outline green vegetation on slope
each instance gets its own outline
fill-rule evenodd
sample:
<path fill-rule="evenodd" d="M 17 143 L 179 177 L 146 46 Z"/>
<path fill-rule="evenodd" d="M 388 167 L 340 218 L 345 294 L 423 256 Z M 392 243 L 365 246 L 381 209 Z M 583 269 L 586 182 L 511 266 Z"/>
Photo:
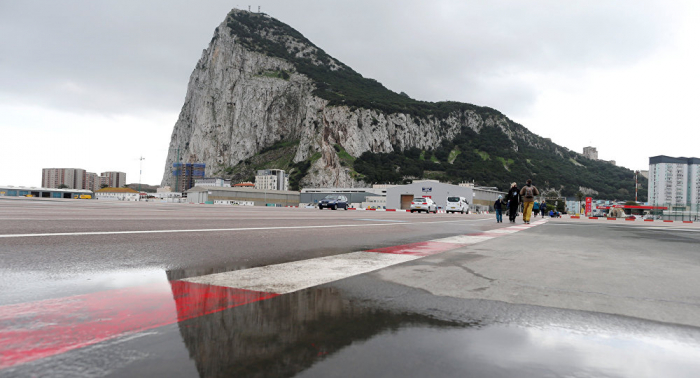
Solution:
<path fill-rule="evenodd" d="M 250 50 L 286 60 L 293 64 L 297 72 L 305 75 L 313 80 L 316 87 L 314 94 L 329 101 L 329 105 L 343 105 L 378 110 L 388 113 L 403 113 L 418 117 L 436 116 L 445 117 L 453 112 L 471 110 L 482 115 L 503 115 L 491 108 L 456 102 L 439 102 L 435 103 L 418 101 L 389 90 L 376 80 L 366 78 L 342 63 L 334 59 L 321 49 L 317 47 L 295 29 L 267 15 L 245 12 L 231 12 L 226 21 L 231 34 L 237 36 L 241 44 Z M 313 48 L 302 53 L 297 47 L 288 50 L 285 41 L 290 40 Z"/>
<path fill-rule="evenodd" d="M 293 140 L 289 141 L 279 141 L 271 146 L 264 148 L 256 155 L 232 167 L 228 166 L 220 166 L 218 171 L 214 173 L 231 180 L 235 183 L 245 181 L 253 181 L 257 170 L 268 169 L 282 169 L 288 172 L 295 166 L 292 162 L 299 144 L 299 140 Z"/>
<path fill-rule="evenodd" d="M 479 135 L 466 127 L 453 141 L 444 141 L 440 147 L 427 152 L 414 148 L 388 153 L 363 153 L 355 162 L 354 169 L 365 176 L 365 181 L 369 183 L 403 183 L 415 178 L 431 178 L 454 183 L 476 180 L 477 185 L 494 186 L 505 191 L 513 181 L 523 184 L 530 177 L 538 187 L 561 189 L 563 196 L 573 196 L 579 189 L 579 185 L 597 190 L 599 198 L 616 199 L 625 199 L 634 194 L 634 173 L 628 169 L 603 162 L 585 159 L 574 152 L 568 151 L 562 157 L 556 153 L 557 146 L 548 141 L 544 149 L 530 147 L 522 140 L 516 140 L 519 146 L 519 152 L 513 151 L 510 141 L 500 129 L 487 127 Z M 462 151 L 450 165 L 448 159 L 455 147 Z M 439 162 L 427 161 L 420 158 L 424 155 L 434 156 Z M 643 202 L 647 195 L 646 190 L 640 189 L 639 194 L 640 198 Z M 576 165 L 569 159 L 578 159 L 582 162 Z M 642 188 L 646 188 L 646 180 L 642 180 Z"/>
<path fill-rule="evenodd" d="M 341 146 L 335 147 L 343 165 L 353 168 L 350 175 L 370 183 L 399 183 L 415 178 L 434 178 L 453 183 L 475 180 L 479 185 L 495 186 L 503 190 L 513 181 L 523 182 L 531 177 L 537 185 L 549 188 L 561 188 L 563 195 L 572 196 L 581 186 L 597 190 L 601 198 L 624 198 L 634 193 L 633 173 L 629 170 L 599 161 L 583 160 L 578 154 L 565 150 L 548 140 L 538 141 L 540 147 L 530 147 L 525 140 L 515 140 L 519 147 L 518 153 L 513 150 L 511 140 L 498 128 L 486 127 L 478 134 L 465 127 L 453 141 L 444 141 L 440 147 L 430 151 L 422 151 L 416 148 L 385 154 L 368 152 L 355 159 L 344 151 Z M 246 49 L 290 61 L 296 71 L 314 80 L 316 96 L 328 100 L 331 106 L 342 105 L 376 110 L 386 113 L 403 113 L 420 118 L 444 118 L 457 112 L 473 111 L 484 119 L 494 116 L 503 117 L 501 113 L 494 109 L 456 102 L 422 102 L 391 91 L 375 80 L 366 78 L 342 63 L 335 60 L 293 28 L 267 15 L 244 12 L 230 12 L 226 23 L 228 30 Z M 297 189 L 312 163 L 320 157 L 318 151 L 308 159 L 294 164 L 269 157 L 277 165 L 284 163 L 290 171 L 290 187 Z M 271 71 L 260 75 L 287 79 L 278 71 Z M 520 125 L 509 121 L 512 130 L 525 129 Z M 646 197 L 646 190 L 642 189 L 639 196 L 643 201 Z M 565 151 L 561 157 L 556 151 Z M 372 126 L 379 122 L 373 118 Z"/>

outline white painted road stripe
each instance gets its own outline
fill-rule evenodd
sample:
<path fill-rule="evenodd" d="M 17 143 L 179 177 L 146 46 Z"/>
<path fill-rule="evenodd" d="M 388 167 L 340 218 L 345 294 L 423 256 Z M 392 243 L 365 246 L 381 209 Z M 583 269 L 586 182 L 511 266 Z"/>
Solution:
<path fill-rule="evenodd" d="M 421 255 L 413 254 L 409 244 L 406 249 L 406 253 L 357 252 L 279 264 L 256 268 L 220 273 L 182 279 L 188 282 L 249 290 L 268 293 L 285 294 L 315 286 L 325 284 L 425 257 Z M 457 248 L 482 242 L 509 234 L 509 233 L 493 233 L 493 236 L 473 235 L 461 235 L 428 241 L 423 243 L 453 244 Z M 509 227 L 504 230 L 520 231 L 520 227 Z M 546 222 L 536 222 L 530 226 L 535 226 Z"/>
<path fill-rule="evenodd" d="M 331 282 L 420 258 L 422 256 L 366 252 L 354 252 L 345 254 L 299 261 L 243 270 L 234 271 L 184 279 L 183 281 L 271 293 L 284 294 Z"/>
<path fill-rule="evenodd" d="M 500 235 L 488 236 L 478 236 L 464 235 L 455 236 L 440 239 L 432 240 L 436 242 L 449 243 L 468 245 L 474 244 L 492 239 Z"/>
<path fill-rule="evenodd" d="M 64 233 L 47 233 L 25 234 L 8 234 L 0 235 L 0 238 L 46 237 L 55 236 L 78 236 L 101 235 L 145 234 L 166 233 L 178 233 L 183 232 L 187 233 L 200 232 L 224 232 L 270 230 L 305 229 L 331 228 L 348 227 L 391 226 L 421 224 L 435 224 L 448 223 L 469 222 L 469 220 L 451 220 L 449 221 L 421 222 L 393 223 L 380 223 L 327 225 L 305 226 L 258 227 L 246 228 L 210 229 L 158 230 L 115 231 L 82 232 Z"/>

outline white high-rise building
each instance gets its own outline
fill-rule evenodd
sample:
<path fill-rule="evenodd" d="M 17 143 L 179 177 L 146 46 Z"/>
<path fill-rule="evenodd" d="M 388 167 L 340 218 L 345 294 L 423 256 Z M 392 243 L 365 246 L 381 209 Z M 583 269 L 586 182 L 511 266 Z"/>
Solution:
<path fill-rule="evenodd" d="M 284 170 L 272 169 L 265 170 L 259 170 L 255 178 L 255 189 L 270 190 L 279 190 L 286 191 L 288 190 L 289 180 L 288 176 Z"/>
<path fill-rule="evenodd" d="M 677 208 L 684 207 L 692 207 L 694 208 L 700 204 L 700 158 L 684 158 L 686 157 L 675 158 L 661 155 L 649 158 L 649 203 L 653 205 L 665 206 L 669 206 Z"/>

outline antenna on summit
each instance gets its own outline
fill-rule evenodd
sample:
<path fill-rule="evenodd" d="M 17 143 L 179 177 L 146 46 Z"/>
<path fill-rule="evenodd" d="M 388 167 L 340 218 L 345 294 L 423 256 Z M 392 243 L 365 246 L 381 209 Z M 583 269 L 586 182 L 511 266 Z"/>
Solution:
<path fill-rule="evenodd" d="M 261 13 L 261 6 L 258 6 L 258 13 Z"/>
<path fill-rule="evenodd" d="M 251 11 L 251 7 L 249 4 L 248 9 L 249 13 Z"/>

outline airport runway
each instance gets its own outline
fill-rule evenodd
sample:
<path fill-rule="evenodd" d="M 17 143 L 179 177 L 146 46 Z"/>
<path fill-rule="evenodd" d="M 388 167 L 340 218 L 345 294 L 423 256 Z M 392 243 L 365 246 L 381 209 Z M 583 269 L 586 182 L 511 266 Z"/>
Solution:
<path fill-rule="evenodd" d="M 0 376 L 130 376 L 216 377 L 223 376 L 385 376 L 389 377 L 450 376 L 694 376 L 700 369 L 700 249 L 700 227 L 696 224 L 538 218 L 532 225 L 496 224 L 493 216 L 276 208 L 57 200 L 1 199 L 0 208 Z"/>

